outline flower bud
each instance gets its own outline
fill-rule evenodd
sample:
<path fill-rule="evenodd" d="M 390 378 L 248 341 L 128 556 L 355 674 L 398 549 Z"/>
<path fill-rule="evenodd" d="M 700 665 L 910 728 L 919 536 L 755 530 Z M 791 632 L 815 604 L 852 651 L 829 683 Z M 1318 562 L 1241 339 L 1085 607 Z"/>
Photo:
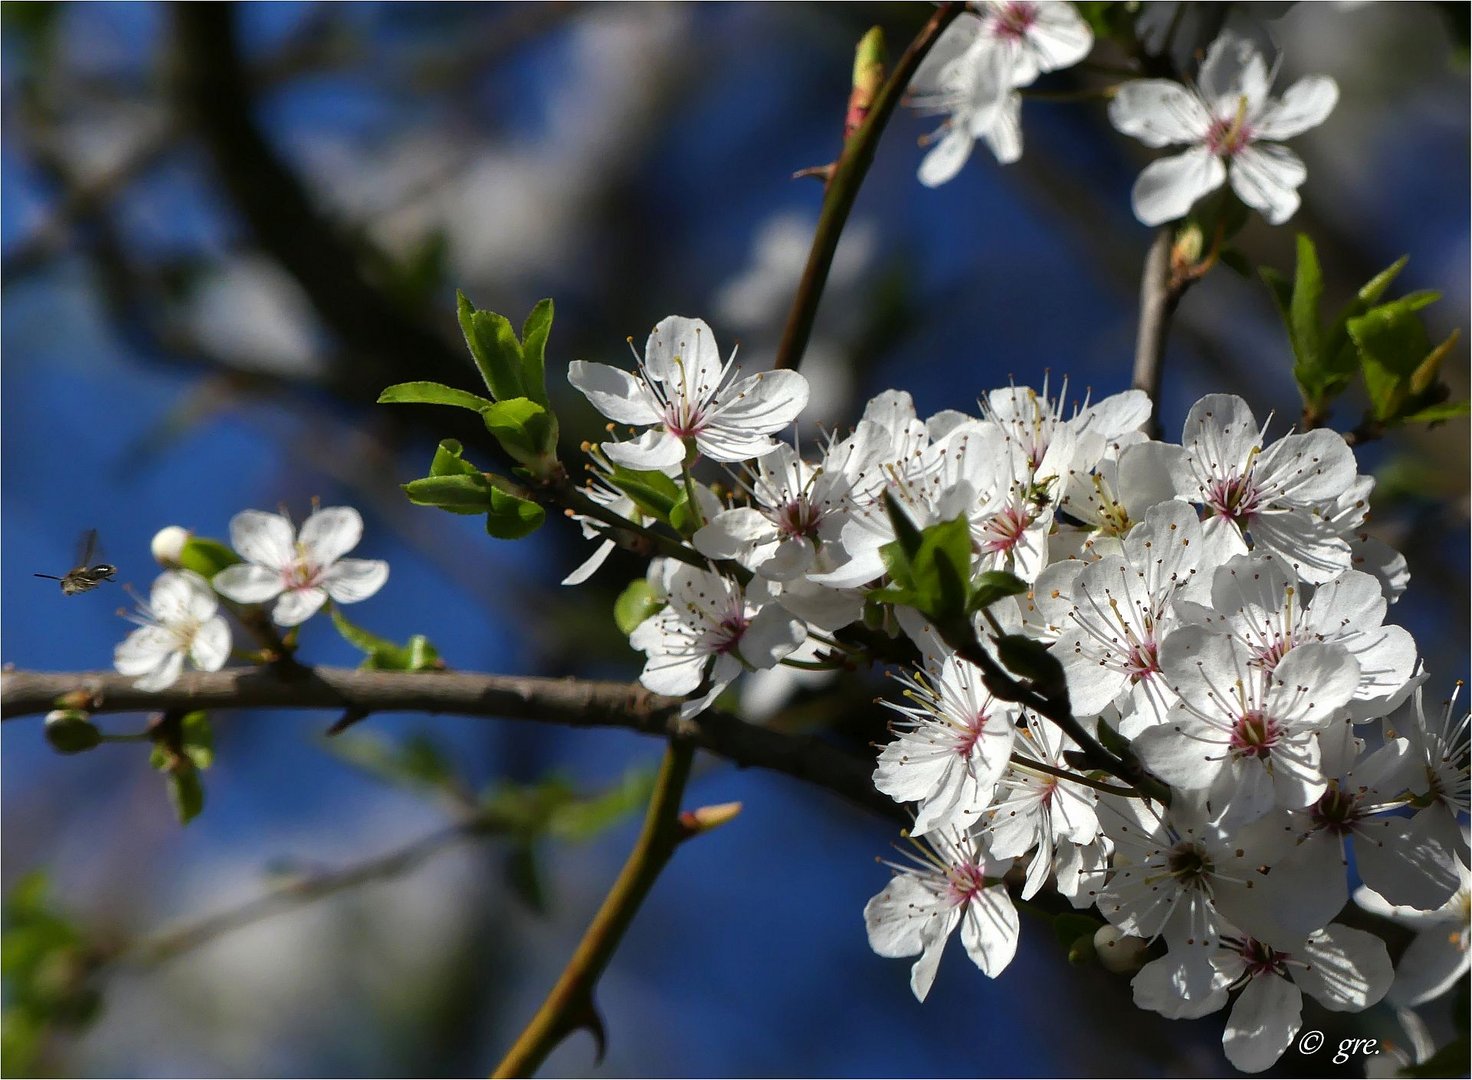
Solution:
<path fill-rule="evenodd" d="M 155 560 L 166 569 L 178 568 L 184 547 L 192 534 L 181 526 L 171 525 L 158 530 L 151 542 L 151 552 Z"/>
<path fill-rule="evenodd" d="M 1148 958 L 1149 943 L 1144 939 L 1123 933 L 1110 924 L 1099 928 L 1094 935 L 1094 946 L 1098 961 L 1105 969 L 1117 974 L 1131 974 L 1143 967 Z"/>
<path fill-rule="evenodd" d="M 44 734 L 49 744 L 60 753 L 69 754 L 87 751 L 97 746 L 101 741 L 101 733 L 90 721 L 86 712 L 73 709 L 57 709 L 47 714 L 44 723 Z"/>

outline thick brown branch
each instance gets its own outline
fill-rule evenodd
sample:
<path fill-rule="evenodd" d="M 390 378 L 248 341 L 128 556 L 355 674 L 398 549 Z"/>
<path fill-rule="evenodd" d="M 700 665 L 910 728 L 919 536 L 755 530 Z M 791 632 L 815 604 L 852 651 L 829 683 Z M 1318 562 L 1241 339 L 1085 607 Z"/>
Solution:
<path fill-rule="evenodd" d="M 678 717 L 679 700 L 653 694 L 637 684 L 466 673 L 401 673 L 314 666 L 290 678 L 266 668 L 231 668 L 215 673 L 189 672 L 167 690 L 151 693 L 134 689 L 131 678 L 111 672 L 49 673 L 18 671 L 6 673 L 0 683 L 0 717 L 6 719 L 49 711 L 61 696 L 81 692 L 76 706 L 98 713 L 157 711 L 168 709 L 285 708 L 359 709 L 368 712 L 424 712 L 530 720 L 575 726 L 624 728 L 664 738 L 677 736 L 739 765 L 777 771 L 827 789 L 872 812 L 903 823 L 908 820 L 900 808 L 872 787 L 872 762 L 809 736 L 784 735 L 714 710 L 687 722 Z"/>

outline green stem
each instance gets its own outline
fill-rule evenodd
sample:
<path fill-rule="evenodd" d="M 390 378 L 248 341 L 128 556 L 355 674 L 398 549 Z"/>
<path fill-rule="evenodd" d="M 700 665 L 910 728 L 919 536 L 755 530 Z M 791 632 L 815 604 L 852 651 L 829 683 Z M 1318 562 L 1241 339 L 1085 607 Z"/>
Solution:
<path fill-rule="evenodd" d="M 945 28 L 964 10 L 964 3 L 948 2 L 939 8 L 912 42 L 874 100 L 873 106 L 863 124 L 847 139 L 828 181 L 813 242 L 784 330 L 774 367 L 798 369 L 809 339 L 826 280 L 843 229 L 864 178 L 873 159 L 880 136 L 918 66 Z"/>
<path fill-rule="evenodd" d="M 692 765 L 693 746 L 677 739 L 666 750 L 640 838 L 556 985 L 495 1071 L 492 1077 L 530 1077 L 564 1038 L 581 1027 L 590 1027 L 602 1050 L 603 1032 L 593 1001 L 593 990 L 638 910 L 675 848 L 696 831 L 682 821 L 678 806 Z"/>

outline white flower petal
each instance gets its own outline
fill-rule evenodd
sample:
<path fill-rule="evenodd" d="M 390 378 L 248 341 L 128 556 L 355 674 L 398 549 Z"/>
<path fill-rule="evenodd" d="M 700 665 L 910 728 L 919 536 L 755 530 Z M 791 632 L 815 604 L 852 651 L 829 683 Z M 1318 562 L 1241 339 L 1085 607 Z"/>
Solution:
<path fill-rule="evenodd" d="M 369 598 L 377 592 L 387 580 L 390 568 L 384 560 L 343 559 L 334 563 L 320 579 L 321 586 L 332 599 L 339 603 L 353 603 Z"/>
<path fill-rule="evenodd" d="M 228 567 L 213 578 L 214 589 L 221 595 L 237 603 L 246 604 L 257 604 L 266 602 L 278 596 L 285 589 L 285 581 L 280 570 L 252 563 L 243 563 Z"/>
<path fill-rule="evenodd" d="M 297 540 L 311 564 L 320 568 L 335 562 L 358 544 L 363 533 L 363 522 L 360 514 L 353 507 L 328 507 L 316 511 L 302 524 Z"/>
<path fill-rule="evenodd" d="M 1284 223 L 1295 213 L 1300 203 L 1296 189 L 1306 179 L 1306 168 L 1301 160 L 1291 149 L 1274 143 L 1259 143 L 1245 147 L 1233 158 L 1229 174 L 1232 189 L 1245 204 L 1261 212 L 1269 223 L 1275 225 Z"/>
<path fill-rule="evenodd" d="M 1226 168 L 1217 157 L 1204 148 L 1194 148 L 1182 154 L 1152 162 L 1141 174 L 1132 188 L 1132 205 L 1137 218 L 1144 224 L 1154 226 L 1183 217 L 1200 197 L 1220 187 L 1225 178 Z"/>
<path fill-rule="evenodd" d="M 320 609 L 327 599 L 327 592 L 323 589 L 314 587 L 288 590 L 283 593 L 273 609 L 272 619 L 280 626 L 291 627 L 303 623 Z"/>
<path fill-rule="evenodd" d="M 573 586 L 581 584 L 589 579 L 603 564 L 616 546 L 616 542 L 610 538 L 602 541 L 584 563 L 567 575 L 560 583 L 566 586 Z"/>
<path fill-rule="evenodd" d="M 643 382 L 627 372 L 609 365 L 579 361 L 569 363 L 568 381 L 586 396 L 589 401 L 601 414 L 617 423 L 637 425 L 649 425 L 661 422 L 662 418 L 652 394 Z"/>
<path fill-rule="evenodd" d="M 1250 107 L 1266 99 L 1270 82 L 1268 70 L 1258 46 L 1255 42 L 1231 29 L 1224 29 L 1212 43 L 1198 73 L 1198 85 L 1204 98 L 1218 105 L 1227 116 L 1235 113 L 1238 97 L 1246 97 Z"/>
<path fill-rule="evenodd" d="M 922 160 L 918 173 L 918 180 L 927 188 L 935 188 L 953 179 L 959 172 L 969 158 L 975 139 L 971 132 L 959 125 L 952 125 L 941 140 L 930 149 Z"/>
<path fill-rule="evenodd" d="M 219 671 L 230 657 L 231 637 L 229 627 L 224 618 L 218 616 L 203 623 L 195 633 L 189 652 L 191 662 L 196 669 L 204 671 Z"/>
<path fill-rule="evenodd" d="M 1157 148 L 1173 144 L 1191 144 L 1200 142 L 1209 130 L 1213 119 L 1198 98 L 1179 83 L 1170 80 L 1154 79 L 1127 82 L 1120 86 L 1109 106 L 1108 115 L 1116 129 L 1139 140 L 1149 147 Z"/>
<path fill-rule="evenodd" d="M 662 428 L 653 428 L 631 441 L 601 443 L 601 448 L 611 462 L 631 469 L 645 471 L 662 471 L 670 467 L 682 465 L 687 451 L 682 440 Z"/>
<path fill-rule="evenodd" d="M 692 400 L 707 400 L 715 394 L 722 374 L 723 366 L 713 332 L 703 320 L 679 316 L 669 316 L 656 325 L 647 341 L 644 364 L 649 376 L 662 382 L 671 392 Z"/>
<path fill-rule="evenodd" d="M 1301 1025 L 1302 994 L 1294 983 L 1275 975 L 1254 977 L 1242 992 L 1229 1015 L 1223 1038 L 1223 1047 L 1229 1061 L 1241 1071 L 1252 1073 L 1264 1071 L 1279 1059 Z"/>
<path fill-rule="evenodd" d="M 142 675 L 158 668 L 169 653 L 177 651 L 178 643 L 174 635 L 164 628 L 155 626 L 145 626 L 134 630 L 114 648 L 114 667 L 121 674 L 131 676 Z"/>
<path fill-rule="evenodd" d="M 1294 980 L 1303 990 L 1327 1008 L 1335 1011 L 1360 1012 L 1379 1002 L 1391 985 L 1393 970 L 1384 941 L 1373 934 L 1336 923 L 1310 936 L 1301 953 L 1309 963 L 1302 967 L 1295 965 L 1289 969 Z"/>
<path fill-rule="evenodd" d="M 175 650 L 160 658 L 159 664 L 134 682 L 135 688 L 148 692 L 156 692 L 164 689 L 176 682 L 183 669 L 184 657 L 181 651 Z"/>
<path fill-rule="evenodd" d="M 1297 135 L 1324 122 L 1337 103 L 1338 89 L 1336 82 L 1328 76 L 1310 76 L 1301 79 L 1286 91 L 1280 101 L 1272 102 L 1257 116 L 1253 125 L 1254 136 L 1262 139 L 1281 140 Z"/>
<path fill-rule="evenodd" d="M 284 516 L 247 509 L 235 515 L 230 522 L 231 546 L 248 562 L 274 568 L 284 568 L 292 565 L 296 559 L 295 534 L 290 522 Z"/>

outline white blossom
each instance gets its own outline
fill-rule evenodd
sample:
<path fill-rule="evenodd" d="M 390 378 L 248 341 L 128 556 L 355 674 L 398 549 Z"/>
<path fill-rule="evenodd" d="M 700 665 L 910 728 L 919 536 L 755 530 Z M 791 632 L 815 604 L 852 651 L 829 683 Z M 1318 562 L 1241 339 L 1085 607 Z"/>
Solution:
<path fill-rule="evenodd" d="M 140 626 L 114 649 L 114 666 L 122 675 L 139 676 L 133 685 L 144 691 L 159 691 L 173 684 L 181 673 L 186 659 L 199 671 L 219 671 L 229 657 L 231 633 L 225 619 L 217 613 L 218 602 L 208 583 L 193 571 L 177 570 L 161 573 L 152 586 L 148 603 L 139 605 L 139 615 L 129 617 Z"/>
<path fill-rule="evenodd" d="M 1115 128 L 1153 147 L 1185 144 L 1187 152 L 1151 163 L 1136 181 L 1132 194 L 1135 215 L 1143 224 L 1155 226 L 1183 217 L 1197 200 L 1228 182 L 1236 196 L 1275 225 L 1287 221 L 1300 205 L 1297 190 L 1307 176 L 1302 160 L 1280 142 L 1324 122 L 1338 100 L 1337 84 L 1327 76 L 1309 76 L 1297 82 L 1279 100 L 1269 96 L 1272 77 L 1256 43 L 1228 29 L 1212 43 L 1192 88 L 1166 79 L 1135 80 L 1119 86 L 1108 111 Z"/>
<path fill-rule="evenodd" d="M 241 604 L 262 604 L 276 599 L 272 617 L 279 626 L 297 626 L 317 612 L 328 598 L 343 604 L 361 601 L 374 595 L 387 580 L 389 567 L 385 561 L 342 558 L 359 543 L 364 528 L 360 514 L 352 507 L 323 507 L 308 517 L 297 534 L 287 516 L 252 510 L 243 511 L 230 520 L 231 545 L 246 561 L 223 570 L 213 578 L 214 587 L 221 595 Z"/>
<path fill-rule="evenodd" d="M 1001 879 L 1007 866 L 990 862 L 973 839 L 943 831 L 930 834 L 923 843 L 915 841 L 910 865 L 890 864 L 897 874 L 887 887 L 868 902 L 863 911 L 871 948 L 882 957 L 921 957 L 912 965 L 910 986 L 917 999 L 923 1002 L 933 983 L 942 952 L 951 933 L 960 925 L 962 945 L 970 958 L 988 977 L 996 977 L 1008 966 L 1016 952 L 1019 930 L 1017 913 Z"/>
<path fill-rule="evenodd" d="M 735 355 L 723 365 L 712 331 L 703 320 L 672 316 L 661 321 L 650 335 L 637 376 L 605 364 L 574 361 L 569 365 L 568 380 L 604 415 L 617 423 L 649 428 L 639 438 L 626 442 L 608 442 L 600 445 L 610 461 L 635 470 L 661 470 L 685 464 L 694 449 L 715 461 L 738 462 L 770 453 L 779 446 L 770 436 L 795 420 L 807 403 L 809 390 L 805 377 L 794 371 L 769 371 L 732 382 Z"/>
<path fill-rule="evenodd" d="M 742 671 L 768 669 L 795 650 L 807 636 L 803 623 L 778 606 L 747 595 L 739 586 L 719 575 L 680 564 L 671 569 L 667 585 L 668 603 L 662 610 L 644 620 L 630 635 L 630 644 L 649 657 L 639 680 L 653 692 L 681 697 L 695 692 L 709 678 L 707 693 L 681 707 L 683 716 L 690 717 L 705 709 Z"/>

